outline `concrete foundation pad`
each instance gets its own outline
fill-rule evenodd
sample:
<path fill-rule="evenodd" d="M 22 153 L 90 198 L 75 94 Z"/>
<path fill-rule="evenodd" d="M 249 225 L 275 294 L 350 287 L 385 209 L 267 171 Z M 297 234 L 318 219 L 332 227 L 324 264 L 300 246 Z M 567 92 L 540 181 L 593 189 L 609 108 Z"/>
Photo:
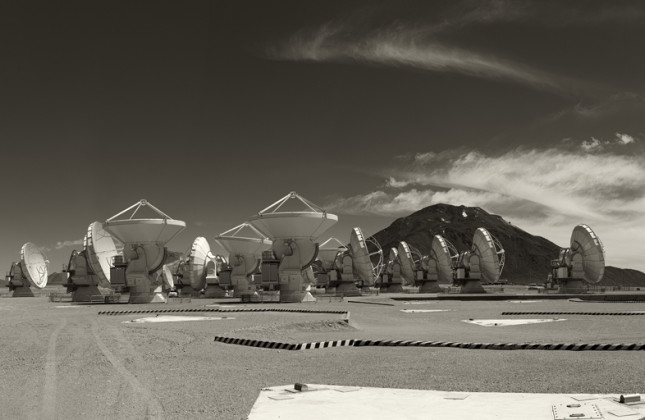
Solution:
<path fill-rule="evenodd" d="M 124 321 L 121 323 L 151 323 L 174 322 L 199 321 L 222 320 L 230 320 L 235 318 L 223 317 L 217 317 L 195 316 L 169 316 L 164 316 L 150 317 L 140 318 L 128 321 Z"/>
<path fill-rule="evenodd" d="M 307 391 L 299 392 L 294 390 L 294 385 L 270 387 L 262 390 L 249 415 L 248 420 L 267 420 L 271 419 L 298 420 L 305 418 L 309 420 L 352 419 L 390 420 L 403 418 L 411 420 L 422 419 L 443 420 L 466 419 L 489 420 L 516 420 L 521 417 L 537 420 L 551 420 L 565 418 L 593 418 L 597 419 L 640 418 L 645 414 L 645 404 L 626 405 L 614 400 L 620 396 L 616 394 L 557 394 L 448 392 L 433 390 L 421 390 L 355 387 L 307 384 Z M 581 417 L 582 413 L 593 415 Z"/>
<path fill-rule="evenodd" d="M 470 323 L 478 325 L 487 327 L 496 326 L 510 326 L 531 324 L 552 322 L 561 321 L 565 321 L 565 319 L 486 319 L 484 320 L 463 320 L 463 322 Z"/>

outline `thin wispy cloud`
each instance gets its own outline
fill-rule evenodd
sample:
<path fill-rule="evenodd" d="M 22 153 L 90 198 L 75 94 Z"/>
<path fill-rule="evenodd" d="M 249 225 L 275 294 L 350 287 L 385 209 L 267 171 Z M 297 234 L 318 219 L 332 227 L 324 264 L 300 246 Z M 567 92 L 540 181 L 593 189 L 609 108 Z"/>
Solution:
<path fill-rule="evenodd" d="M 558 15 L 558 10 L 545 10 L 532 2 L 514 2 L 498 0 L 483 2 L 461 2 L 444 16 L 429 18 L 429 22 L 406 22 L 397 20 L 390 24 L 373 27 L 358 18 L 342 18 L 322 24 L 315 28 L 303 29 L 291 36 L 286 42 L 268 48 L 268 54 L 272 59 L 299 61 L 331 62 L 351 62 L 398 67 L 404 67 L 437 72 L 454 72 L 474 77 L 515 82 L 562 95 L 593 96 L 599 93 L 606 94 L 608 90 L 601 86 L 541 70 L 526 64 L 492 54 L 474 51 L 445 41 L 440 35 L 469 25 L 528 20 L 543 20 L 548 15 Z M 572 20 L 586 20 L 584 11 L 562 8 L 564 14 L 568 14 Z M 607 14 L 607 18 L 616 19 L 620 17 Z"/>
<path fill-rule="evenodd" d="M 79 239 L 75 240 L 58 241 L 54 247 L 55 250 L 59 250 L 68 247 L 83 245 L 83 239 Z"/>
<path fill-rule="evenodd" d="M 344 26 L 337 24 L 326 24 L 314 31 L 295 35 L 284 46 L 270 50 L 272 58 L 299 61 L 349 61 L 442 72 L 456 72 L 470 76 L 490 79 L 507 80 L 560 93 L 568 93 L 572 87 L 581 84 L 522 64 L 488 54 L 482 54 L 454 46 L 444 45 L 428 36 L 437 31 L 434 26 L 424 27 L 419 26 L 407 27 L 396 26 L 351 39 Z"/>
<path fill-rule="evenodd" d="M 603 149 L 590 153 L 580 148 L 577 152 L 572 149 L 516 149 L 500 155 L 492 155 L 474 151 L 460 153 L 450 157 L 450 153 L 422 153 L 409 157 L 407 164 L 400 165 L 389 172 L 384 185 L 376 191 L 335 200 L 326 207 L 341 213 L 404 216 L 430 205 L 442 203 L 480 207 L 492 213 L 499 214 L 525 230 L 565 244 L 571 228 L 580 223 L 589 223 L 603 238 L 615 265 L 628 265 L 624 257 L 631 254 L 625 250 L 630 246 L 622 237 L 636 226 L 645 225 L 645 162 L 636 156 L 615 153 L 611 148 L 621 148 L 621 136 L 604 144 L 597 140 Z M 645 232 L 634 232 L 631 236 L 645 240 Z"/>

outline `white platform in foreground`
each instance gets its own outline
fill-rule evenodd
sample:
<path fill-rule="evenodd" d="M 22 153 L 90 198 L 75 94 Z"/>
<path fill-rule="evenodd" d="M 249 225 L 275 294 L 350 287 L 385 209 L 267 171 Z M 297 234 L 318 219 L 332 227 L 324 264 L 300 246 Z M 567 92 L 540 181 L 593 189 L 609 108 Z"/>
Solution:
<path fill-rule="evenodd" d="M 308 384 L 309 392 L 296 392 L 293 385 L 267 388 L 262 390 L 249 416 L 248 420 L 268 420 L 272 419 L 291 420 L 367 419 L 374 420 L 410 419 L 437 420 L 473 419 L 482 420 L 514 420 L 521 419 L 544 420 L 577 419 L 620 419 L 637 420 L 645 415 L 645 404 L 621 404 L 613 400 L 620 396 L 616 394 L 600 395 L 578 394 L 478 393 L 355 387 Z"/>
<path fill-rule="evenodd" d="M 486 327 L 497 326 L 511 326 L 533 324 L 552 322 L 566 321 L 566 319 L 556 319 L 553 318 L 549 319 L 499 319 L 469 320 L 462 320 L 463 322 L 470 323 Z"/>
<path fill-rule="evenodd" d="M 197 316 L 179 316 L 162 315 L 154 317 L 147 317 L 135 319 L 127 321 L 123 321 L 122 323 L 151 323 L 174 322 L 199 321 L 224 320 L 230 320 L 235 318 L 225 317 L 219 317 Z"/>

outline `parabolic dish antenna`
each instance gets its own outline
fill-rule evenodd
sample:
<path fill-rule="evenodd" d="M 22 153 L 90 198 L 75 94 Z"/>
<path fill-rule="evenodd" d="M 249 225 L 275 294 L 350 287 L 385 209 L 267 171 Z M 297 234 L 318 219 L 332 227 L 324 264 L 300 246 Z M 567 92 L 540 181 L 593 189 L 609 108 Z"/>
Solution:
<path fill-rule="evenodd" d="M 446 283 L 452 281 L 453 273 L 453 267 L 459 256 L 456 248 L 441 235 L 435 235 L 432 242 L 431 249 L 431 259 L 435 261 L 437 270 L 438 280 L 443 283 Z"/>
<path fill-rule="evenodd" d="M 327 212 L 294 192 L 292 192 L 249 219 L 250 223 L 268 238 L 291 238 L 295 239 L 300 238 L 307 238 L 315 240 L 338 221 L 338 217 Z M 296 199 L 303 203 L 306 207 L 305 211 L 293 211 L 279 212 L 280 207 L 286 203 L 289 199 Z"/>
<path fill-rule="evenodd" d="M 360 228 L 354 227 L 350 235 L 350 250 L 352 257 L 353 268 L 358 276 L 363 282 L 364 286 L 372 286 L 381 273 L 383 266 L 383 254 L 381 246 L 372 238 L 365 238 Z M 376 264 L 372 259 L 377 259 Z M 372 250 L 369 249 L 371 244 Z"/>
<path fill-rule="evenodd" d="M 409 284 L 413 284 L 416 276 L 415 270 L 416 266 L 416 263 L 413 259 L 412 252 L 409 245 L 404 241 L 400 241 L 397 248 L 397 253 L 399 257 L 400 264 L 401 270 L 401 274 L 405 281 Z"/>
<path fill-rule="evenodd" d="M 113 237 L 104 229 L 102 223 L 98 222 L 94 222 L 89 225 L 87 234 L 84 240 L 84 245 L 86 252 L 86 256 L 88 263 L 98 279 L 99 285 L 106 288 L 110 288 L 110 271 L 112 259 L 119 254 L 116 247 Z"/>
<path fill-rule="evenodd" d="M 582 224 L 575 227 L 572 233 L 570 244 L 571 248 L 572 258 L 575 262 L 576 253 L 582 256 L 582 265 L 584 276 L 584 280 L 590 283 L 596 283 L 603 279 L 605 267 L 605 258 L 603 245 L 599 238 L 588 225 Z"/>
<path fill-rule="evenodd" d="M 388 261 L 390 265 L 398 261 L 398 257 L 399 257 L 397 248 L 391 247 L 388 256 Z"/>
<path fill-rule="evenodd" d="M 474 253 L 479 257 L 479 261 L 482 279 L 489 283 L 493 283 L 498 281 L 504 265 L 504 250 L 499 242 L 484 228 L 479 227 L 474 234 L 472 248 Z"/>
<path fill-rule="evenodd" d="M 328 270 L 332 268 L 336 262 L 339 255 L 347 251 L 347 247 L 343 244 L 337 239 L 332 237 L 328 239 L 320 245 L 318 251 L 317 258 L 322 264 L 324 269 Z"/>
<path fill-rule="evenodd" d="M 243 223 L 235 227 L 226 231 L 215 237 L 215 241 L 227 251 L 229 252 L 228 262 L 231 267 L 231 280 L 234 290 L 234 296 L 241 296 L 255 293 L 255 284 L 251 282 L 250 276 L 257 271 L 261 262 L 262 252 L 269 249 L 272 245 L 272 241 L 265 237 L 265 235 L 253 226 L 247 223 Z M 248 231 L 252 236 L 242 236 Z"/>
<path fill-rule="evenodd" d="M 188 279 L 191 287 L 195 290 L 199 290 L 204 288 L 207 265 L 209 261 L 210 249 L 210 245 L 204 237 L 197 237 L 194 241 L 188 256 L 187 266 L 184 270 L 184 276 L 188 275 Z"/>
<path fill-rule="evenodd" d="M 143 199 L 126 209 L 106 220 L 104 227 L 115 237 L 123 243 L 158 243 L 165 244 L 173 238 L 184 229 L 186 225 L 184 221 L 179 220 L 175 220 L 145 200 Z M 161 218 L 149 218 L 137 219 L 133 218 L 139 209 L 145 206 L 149 207 L 155 211 Z M 134 210 L 128 219 L 116 219 L 133 209 Z"/>
<path fill-rule="evenodd" d="M 243 223 L 235 227 L 224 232 L 219 235 L 215 236 L 215 241 L 229 253 L 229 264 L 232 256 L 250 256 L 254 260 L 261 257 L 262 252 L 271 248 L 272 241 L 265 236 L 262 232 L 249 223 Z M 245 232 L 250 230 L 251 236 L 242 236 Z M 256 266 L 247 274 L 250 274 L 257 269 L 257 263 Z"/>
<path fill-rule="evenodd" d="M 318 250 L 317 238 L 338 221 L 338 216 L 329 213 L 300 196 L 296 192 L 292 192 L 249 219 L 249 223 L 267 237 L 273 240 L 272 249 L 274 254 L 280 261 L 278 268 L 281 302 L 301 302 L 306 292 L 302 271 L 315 261 Z M 305 207 L 304 211 L 278 211 L 288 200 L 295 200 Z"/>
<path fill-rule="evenodd" d="M 43 253 L 32 242 L 26 242 L 21 249 L 21 262 L 26 271 L 28 281 L 34 286 L 40 289 L 44 288 L 47 284 L 48 277 L 47 260 Z"/>

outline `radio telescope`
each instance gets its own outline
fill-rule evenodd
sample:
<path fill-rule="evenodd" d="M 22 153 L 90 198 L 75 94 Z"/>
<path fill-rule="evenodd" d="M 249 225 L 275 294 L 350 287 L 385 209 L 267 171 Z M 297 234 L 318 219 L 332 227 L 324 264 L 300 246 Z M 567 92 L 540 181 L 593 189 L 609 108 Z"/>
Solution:
<path fill-rule="evenodd" d="M 573 230 L 570 242 L 570 248 L 565 248 L 561 249 L 559 258 L 552 261 L 553 278 L 558 282 L 560 293 L 582 293 L 586 292 L 586 287 L 585 283 L 595 284 L 602 280 L 604 274 L 605 264 L 604 248 L 600 239 L 589 226 L 584 223 L 575 227 Z"/>
<path fill-rule="evenodd" d="M 402 283 L 403 283 L 403 279 L 401 275 L 401 262 L 398 250 L 397 248 L 392 247 L 389 252 L 387 265 L 382 277 L 380 288 L 381 292 L 391 292 L 389 293 L 403 292 Z"/>
<path fill-rule="evenodd" d="M 27 242 L 22 246 L 20 256 L 20 261 L 12 263 L 9 273 L 6 277 L 8 289 L 13 292 L 12 297 L 34 297 L 33 291 L 31 290 L 31 286 L 41 289 L 47 285 L 48 277 L 47 265 L 49 262 L 41 251 L 32 242 Z"/>
<path fill-rule="evenodd" d="M 405 241 L 400 241 L 397 249 L 401 267 L 400 270 L 402 278 L 406 286 L 414 286 L 417 282 L 422 274 L 422 265 L 421 267 L 422 256 L 420 252 L 415 248 L 411 246 Z"/>
<path fill-rule="evenodd" d="M 256 294 L 256 288 L 255 284 L 252 280 L 251 275 L 257 271 L 260 265 L 261 261 L 262 252 L 271 248 L 272 242 L 261 232 L 253 226 L 247 223 L 243 223 L 235 227 L 222 233 L 215 237 L 215 241 L 229 253 L 228 259 L 228 263 L 231 268 L 231 283 L 233 286 L 235 297 L 249 296 Z M 242 236 L 245 231 L 249 231 L 254 236 Z"/>
<path fill-rule="evenodd" d="M 339 283 L 339 272 L 342 268 L 342 255 L 347 251 L 347 247 L 334 237 L 328 239 L 319 246 L 316 262 L 318 267 L 317 278 L 317 286 L 323 285 L 327 288 L 337 287 Z"/>
<path fill-rule="evenodd" d="M 124 244 L 123 253 L 123 267 L 116 267 L 117 269 L 125 267 L 124 279 L 118 279 L 123 281 L 125 287 L 130 291 L 129 303 L 163 303 L 167 301 L 162 289 L 164 276 L 158 276 L 159 272 L 168 259 L 168 250 L 164 245 L 184 229 L 186 225 L 184 221 L 173 219 L 144 199 L 136 203 L 108 219 L 104 224 L 105 229 Z M 161 217 L 137 219 L 133 218 L 142 207 L 148 207 Z M 122 215 L 133 210 L 128 218 L 119 219 Z M 114 280 L 111 285 L 115 286 Z"/>
<path fill-rule="evenodd" d="M 474 234 L 471 250 L 460 253 L 456 264 L 453 268 L 455 273 L 454 278 L 455 285 L 461 286 L 461 293 L 486 293 L 481 284 L 481 278 L 488 282 L 497 282 L 503 269 L 505 258 L 505 253 L 499 241 L 495 238 L 484 228 L 479 227 Z"/>
<path fill-rule="evenodd" d="M 181 296 L 192 296 L 194 292 L 202 290 L 206 286 L 207 266 L 211 254 L 209 242 L 203 237 L 197 237 L 193 242 L 191 248 L 184 257 L 170 263 L 164 264 L 163 269 L 163 274 L 168 285 L 174 283 L 174 287 L 181 290 Z"/>
<path fill-rule="evenodd" d="M 334 224 L 338 221 L 338 217 L 325 211 L 294 192 L 292 192 L 250 218 L 249 222 L 264 235 L 273 241 L 272 248 L 276 257 L 280 259 L 279 272 L 280 302 L 301 302 L 305 296 L 307 285 L 303 278 L 302 271 L 315 261 L 319 245 L 316 240 Z M 306 206 L 305 211 L 278 211 L 288 200 L 297 200 Z"/>
<path fill-rule="evenodd" d="M 220 255 L 213 255 L 210 251 L 209 253 L 206 265 L 205 288 L 203 297 L 208 298 L 220 298 L 226 296 L 226 288 L 230 283 L 230 272 L 228 263 L 224 257 Z M 228 277 L 224 278 L 223 274 L 228 272 Z"/>
<path fill-rule="evenodd" d="M 459 254 L 454 245 L 440 235 L 435 235 L 432 242 L 430 255 L 423 258 L 422 265 L 425 272 L 424 279 L 420 280 L 421 285 L 419 293 L 439 293 L 443 291 L 437 283 L 452 283 L 453 279 L 453 266 L 455 266 L 459 257 Z"/>
<path fill-rule="evenodd" d="M 354 277 L 358 279 L 361 288 L 368 288 L 373 286 L 382 273 L 384 266 L 382 248 L 376 239 L 372 237 L 365 238 L 360 228 L 354 227 L 350 235 L 350 243 L 349 256 L 351 257 L 352 269 Z"/>
<path fill-rule="evenodd" d="M 83 250 L 79 252 L 75 250 L 71 254 L 67 268 L 68 278 L 67 285 L 67 291 L 72 293 L 72 302 L 86 302 L 91 300 L 91 296 L 102 294 L 98 287 L 110 288 L 111 265 L 113 258 L 119 254 L 116 243 L 110 234 L 105 230 L 100 222 L 94 222 L 89 225 L 83 241 Z"/>

